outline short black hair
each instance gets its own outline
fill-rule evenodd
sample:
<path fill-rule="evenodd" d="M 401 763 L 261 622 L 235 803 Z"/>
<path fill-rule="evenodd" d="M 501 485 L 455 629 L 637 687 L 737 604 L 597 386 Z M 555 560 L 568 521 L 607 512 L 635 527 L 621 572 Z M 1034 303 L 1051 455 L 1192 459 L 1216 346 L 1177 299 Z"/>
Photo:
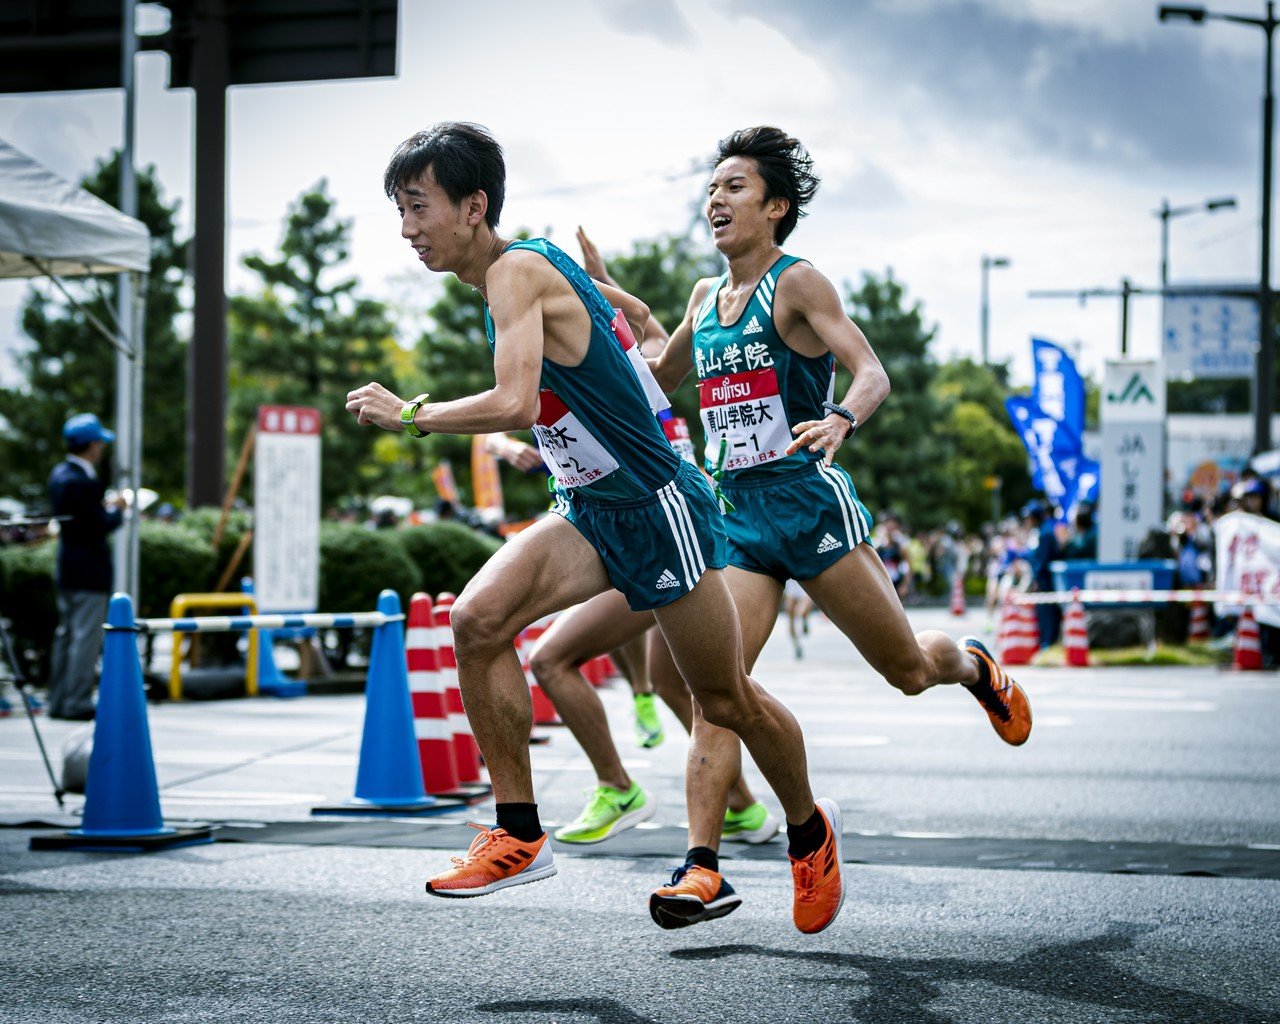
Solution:
<path fill-rule="evenodd" d="M 483 126 L 467 122 L 441 122 L 408 138 L 395 151 L 384 175 L 384 191 L 393 200 L 396 188 L 409 188 L 430 169 L 434 178 L 455 205 L 476 191 L 483 191 L 488 199 L 486 222 L 491 229 L 497 228 L 505 197 L 505 165 L 501 146 Z"/>
<path fill-rule="evenodd" d="M 788 209 L 777 225 L 775 239 L 778 244 L 782 243 L 794 229 L 799 218 L 805 214 L 804 207 L 814 198 L 821 179 L 813 173 L 813 161 L 806 148 L 797 140 L 776 127 L 758 126 L 736 131 L 719 142 L 714 167 L 735 156 L 743 156 L 753 159 L 765 184 L 766 199 L 781 198 L 788 202 Z"/>
<path fill-rule="evenodd" d="M 80 455 L 88 449 L 93 442 L 81 440 L 73 440 L 67 439 L 65 442 L 66 447 L 69 454 Z"/>

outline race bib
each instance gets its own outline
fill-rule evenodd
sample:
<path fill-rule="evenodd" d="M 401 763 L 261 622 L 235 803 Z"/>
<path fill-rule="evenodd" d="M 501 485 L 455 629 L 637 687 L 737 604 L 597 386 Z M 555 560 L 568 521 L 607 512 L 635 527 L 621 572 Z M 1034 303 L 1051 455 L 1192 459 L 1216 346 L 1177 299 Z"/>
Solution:
<path fill-rule="evenodd" d="M 532 428 L 534 437 L 544 462 L 551 471 L 559 485 L 565 488 L 575 488 L 597 482 L 619 468 L 619 464 L 597 438 L 590 434 L 575 415 L 553 391 L 543 388 L 540 393 L 540 409 L 538 419 Z"/>
<path fill-rule="evenodd" d="M 695 447 L 691 439 L 687 422 L 683 417 L 671 416 L 664 419 L 660 417 L 665 435 L 673 450 L 684 460 L 692 464 L 696 467 L 697 463 Z"/>
<path fill-rule="evenodd" d="M 729 471 L 754 467 L 784 458 L 791 436 L 779 390 L 775 368 L 769 367 L 699 381 L 701 416 L 707 441 L 707 458 L 714 464 L 718 458 L 721 437 L 727 441 L 727 454 L 723 469 Z"/>

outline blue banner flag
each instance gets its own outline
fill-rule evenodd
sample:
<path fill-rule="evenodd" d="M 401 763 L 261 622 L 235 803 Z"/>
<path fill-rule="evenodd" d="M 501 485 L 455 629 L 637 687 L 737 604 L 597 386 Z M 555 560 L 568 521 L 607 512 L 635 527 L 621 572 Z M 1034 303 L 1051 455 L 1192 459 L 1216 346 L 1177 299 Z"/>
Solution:
<path fill-rule="evenodd" d="M 1065 426 L 1077 438 L 1083 437 L 1085 409 L 1085 386 L 1072 358 L 1061 346 L 1043 339 L 1032 338 L 1034 377 L 1032 398 L 1044 413 Z"/>
<path fill-rule="evenodd" d="M 1097 500 L 1097 464 L 1083 455 L 1080 437 L 1065 424 L 1046 413 L 1031 397 L 1014 396 L 1005 400 L 1006 409 L 1031 459 L 1034 486 L 1043 491 L 1053 504 L 1063 510 L 1064 515 L 1072 514 L 1080 500 Z"/>

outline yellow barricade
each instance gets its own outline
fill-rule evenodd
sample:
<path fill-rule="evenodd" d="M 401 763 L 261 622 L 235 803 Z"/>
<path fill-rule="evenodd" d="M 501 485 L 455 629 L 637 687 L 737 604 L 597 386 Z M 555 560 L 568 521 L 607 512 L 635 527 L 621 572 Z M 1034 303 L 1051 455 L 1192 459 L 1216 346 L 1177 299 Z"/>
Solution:
<path fill-rule="evenodd" d="M 185 618 L 191 608 L 212 609 L 231 609 L 251 615 L 257 614 L 256 601 L 252 595 L 240 593 L 190 593 L 176 595 L 170 603 L 170 618 Z M 169 680 L 169 695 L 171 700 L 179 700 L 182 696 L 181 663 L 186 636 L 195 634 L 174 633 Z M 259 631 L 251 628 L 248 633 L 248 646 L 245 681 L 245 691 L 248 696 L 256 696 L 258 692 L 258 657 Z"/>

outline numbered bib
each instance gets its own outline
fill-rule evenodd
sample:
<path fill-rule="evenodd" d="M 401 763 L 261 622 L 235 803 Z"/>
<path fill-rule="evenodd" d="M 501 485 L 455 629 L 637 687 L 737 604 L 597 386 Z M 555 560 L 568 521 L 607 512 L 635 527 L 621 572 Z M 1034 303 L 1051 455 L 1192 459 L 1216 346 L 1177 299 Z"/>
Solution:
<path fill-rule="evenodd" d="M 641 384 L 652 413 L 656 415 L 662 411 L 670 408 L 670 402 L 655 378 L 621 310 L 615 309 L 615 316 L 611 326 L 618 342 L 625 353 Z"/>
<path fill-rule="evenodd" d="M 660 417 L 665 435 L 673 450 L 683 459 L 696 467 L 697 463 L 695 447 L 691 439 L 687 421 L 682 417 L 672 416 L 664 418 Z"/>
<path fill-rule="evenodd" d="M 784 458 L 791 437 L 774 367 L 755 370 L 699 381 L 701 416 L 707 441 L 707 459 L 713 463 L 717 462 L 721 438 L 727 441 L 727 454 L 723 468 L 727 471 L 751 468 Z"/>
<path fill-rule="evenodd" d="M 559 485 L 565 488 L 576 488 L 597 482 L 619 468 L 619 464 L 597 438 L 590 434 L 575 415 L 553 391 L 543 388 L 540 393 L 540 409 L 538 419 L 533 428 L 533 434 L 544 462 L 551 471 Z"/>

